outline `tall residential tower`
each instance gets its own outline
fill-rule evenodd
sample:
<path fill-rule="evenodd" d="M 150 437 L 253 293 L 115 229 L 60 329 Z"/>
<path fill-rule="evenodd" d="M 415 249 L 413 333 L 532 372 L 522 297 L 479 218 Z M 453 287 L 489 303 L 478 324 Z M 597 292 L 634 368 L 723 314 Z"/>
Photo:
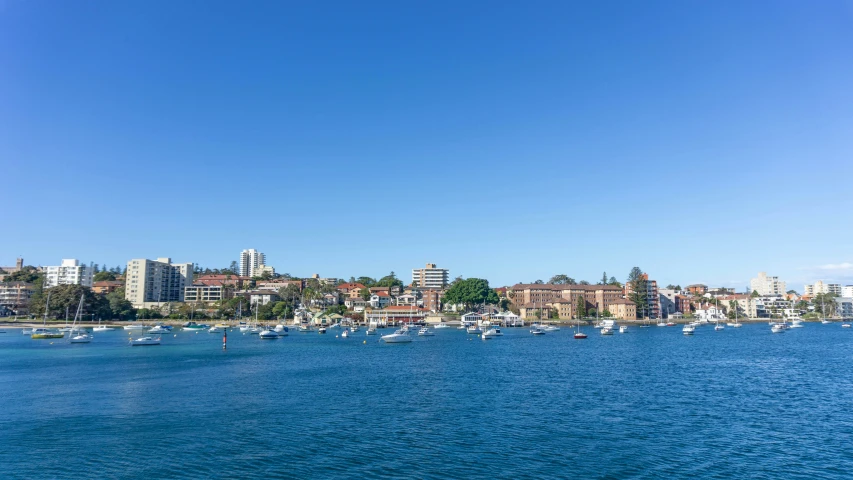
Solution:
<path fill-rule="evenodd" d="M 240 254 L 240 268 L 239 275 L 249 277 L 258 276 L 261 274 L 260 267 L 266 264 L 265 259 L 265 254 L 262 253 L 253 249 L 242 250 Z"/>

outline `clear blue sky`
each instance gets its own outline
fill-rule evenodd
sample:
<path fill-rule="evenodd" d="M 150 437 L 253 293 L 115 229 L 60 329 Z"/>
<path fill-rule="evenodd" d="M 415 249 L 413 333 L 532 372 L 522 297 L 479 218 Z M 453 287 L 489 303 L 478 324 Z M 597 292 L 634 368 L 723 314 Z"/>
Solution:
<path fill-rule="evenodd" d="M 302 276 L 381 276 L 393 270 L 408 281 L 411 269 L 432 261 L 458 275 L 488 278 L 494 286 L 541 279 L 560 273 L 595 282 L 604 270 L 622 281 L 635 264 L 660 282 L 743 286 L 760 269 L 783 277 L 793 284 L 824 278 L 853 284 L 853 4 L 843 1 L 673 2 L 396 2 L 27 1 L 0 0 L 0 173 L 3 201 L 0 266 L 23 254 L 28 264 L 56 264 L 63 257 L 116 266 L 132 258 L 165 256 L 223 268 L 245 247 L 263 250 L 276 270 Z"/>

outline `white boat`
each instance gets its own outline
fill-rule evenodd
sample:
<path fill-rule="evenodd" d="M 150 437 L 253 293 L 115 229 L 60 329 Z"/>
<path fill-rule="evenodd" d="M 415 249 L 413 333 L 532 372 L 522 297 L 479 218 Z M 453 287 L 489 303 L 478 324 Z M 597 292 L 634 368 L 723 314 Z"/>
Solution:
<path fill-rule="evenodd" d="M 80 334 L 72 337 L 69 339 L 70 343 L 90 343 L 92 339 L 92 335 L 87 334 L 83 333 L 85 334 Z"/>
<path fill-rule="evenodd" d="M 145 346 L 160 345 L 160 337 L 145 336 L 136 339 L 132 339 L 130 342 L 131 346 Z"/>
<path fill-rule="evenodd" d="M 278 333 L 277 333 L 273 330 L 267 329 L 260 331 L 258 335 L 260 339 L 275 339 L 279 337 Z"/>
<path fill-rule="evenodd" d="M 156 325 L 150 329 L 147 333 L 150 335 L 158 335 L 167 334 L 171 333 L 171 329 L 164 327 L 166 326 L 160 325 Z"/>
<path fill-rule="evenodd" d="M 250 329 L 251 327 L 248 325 L 242 325 L 239 327 L 239 331 L 242 333 L 247 333 Z"/>
<path fill-rule="evenodd" d="M 613 331 L 612 327 L 607 326 L 603 326 L 600 330 L 600 334 L 603 335 L 613 335 Z"/>
<path fill-rule="evenodd" d="M 22 334 L 25 335 L 31 335 L 33 331 L 33 329 L 22 329 Z"/>
<path fill-rule="evenodd" d="M 99 332 L 112 331 L 115 329 L 114 328 L 106 326 L 102 326 L 101 323 L 101 319 L 99 319 L 99 321 L 98 326 L 93 328 L 93 332 Z"/>
<path fill-rule="evenodd" d="M 821 324 L 828 324 L 832 323 L 831 321 L 825 318 L 821 320 Z"/>
<path fill-rule="evenodd" d="M 208 329 L 209 334 L 210 333 L 222 333 L 223 331 L 223 329 L 217 326 L 213 326 Z"/>
<path fill-rule="evenodd" d="M 560 331 L 560 328 L 556 326 L 552 325 L 548 325 L 543 329 L 547 332 L 553 332 Z"/>
<path fill-rule="evenodd" d="M 446 323 L 442 322 L 441 322 L 434 326 L 434 329 L 440 329 L 449 328 L 449 327 Z"/>
<path fill-rule="evenodd" d="M 771 333 L 782 333 L 786 330 L 786 326 L 783 324 L 775 324 L 771 326 Z"/>
<path fill-rule="evenodd" d="M 359 330 L 359 328 L 357 324 L 353 324 L 351 328 L 351 332 L 358 332 Z"/>
<path fill-rule="evenodd" d="M 627 332 L 628 328 L 627 326 L 623 325 L 619 327 L 619 333 L 623 333 Z"/>
<path fill-rule="evenodd" d="M 126 325 L 122 328 L 125 330 L 138 330 L 140 331 L 144 329 L 144 325 L 140 324 L 132 324 L 130 325 Z"/>
<path fill-rule="evenodd" d="M 377 331 L 376 327 L 372 326 L 369 326 L 366 331 L 366 335 L 377 335 Z"/>
<path fill-rule="evenodd" d="M 341 337 L 344 338 L 348 338 L 349 336 L 349 330 L 345 328 L 344 328 L 341 334 Z"/>
<path fill-rule="evenodd" d="M 311 327 L 307 325 L 300 325 L 297 329 L 298 332 L 304 333 L 312 331 Z"/>
<path fill-rule="evenodd" d="M 668 323 L 661 321 L 657 323 L 656 326 L 661 327 L 666 327 Z"/>
<path fill-rule="evenodd" d="M 400 329 L 391 334 L 380 337 L 380 339 L 386 343 L 408 343 L 412 341 L 412 339 L 405 330 Z"/>
<path fill-rule="evenodd" d="M 547 333 L 542 328 L 537 325 L 535 325 L 530 329 L 530 333 L 534 335 L 544 335 Z"/>
<path fill-rule="evenodd" d="M 803 322 L 802 320 L 797 318 L 792 320 L 792 324 L 787 328 L 803 328 Z"/>
<path fill-rule="evenodd" d="M 682 331 L 684 335 L 693 335 L 696 327 L 690 324 L 688 324 L 683 327 Z"/>
<path fill-rule="evenodd" d="M 469 334 L 473 334 L 478 335 L 482 333 L 482 330 L 476 325 L 471 325 L 466 328 L 467 333 Z"/>
<path fill-rule="evenodd" d="M 82 312 L 82 307 L 85 295 L 82 295 L 71 327 L 69 330 L 69 343 L 90 343 L 92 339 L 92 336 L 86 333 L 84 329 L 76 327 L 76 323 Z"/>
<path fill-rule="evenodd" d="M 327 328 L 325 327 L 321 327 L 318 329 L 318 333 L 321 334 L 325 334 L 327 332 Z"/>
<path fill-rule="evenodd" d="M 496 327 L 492 327 L 488 329 L 482 334 L 482 339 L 489 339 L 496 338 L 502 336 L 503 336 L 503 334 L 500 329 L 501 328 Z"/>
<path fill-rule="evenodd" d="M 427 326 L 420 328 L 418 332 L 418 336 L 435 336 L 434 332 L 429 329 Z"/>
<path fill-rule="evenodd" d="M 848 324 L 846 323 L 841 325 L 842 328 L 851 328 L 851 324 Z"/>
<path fill-rule="evenodd" d="M 279 324 L 278 326 L 277 324 L 274 330 L 279 336 L 287 336 L 289 333 L 289 328 L 283 325 Z"/>

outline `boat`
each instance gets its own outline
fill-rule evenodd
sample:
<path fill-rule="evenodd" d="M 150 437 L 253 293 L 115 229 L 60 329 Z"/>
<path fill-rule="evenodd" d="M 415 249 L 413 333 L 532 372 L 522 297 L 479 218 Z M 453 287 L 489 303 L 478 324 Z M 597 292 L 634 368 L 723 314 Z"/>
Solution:
<path fill-rule="evenodd" d="M 90 343 L 92 339 L 92 336 L 86 333 L 84 329 L 76 327 L 76 322 L 80 316 L 85 295 L 83 294 L 81 297 L 71 328 L 69 330 L 69 343 Z"/>
<path fill-rule="evenodd" d="M 479 326 L 475 324 L 467 327 L 466 330 L 468 334 L 472 334 L 479 335 L 483 332 L 482 331 Z"/>
<path fill-rule="evenodd" d="M 666 322 L 665 326 L 670 327 L 678 325 L 674 322 L 670 321 L 668 322 Z"/>
<path fill-rule="evenodd" d="M 800 318 L 796 318 L 792 320 L 792 324 L 787 328 L 803 328 L 803 322 Z"/>
<path fill-rule="evenodd" d="M 99 317 L 99 321 L 98 326 L 93 328 L 93 332 L 99 332 L 112 331 L 115 329 L 114 328 L 106 326 L 102 326 L 101 324 L 101 320 Z"/>
<path fill-rule="evenodd" d="M 429 329 L 427 326 L 420 328 L 418 332 L 418 336 L 435 336 L 434 332 Z"/>
<path fill-rule="evenodd" d="M 158 324 L 158 325 L 153 326 L 147 333 L 150 335 L 155 335 L 168 334 L 172 332 L 172 331 L 171 327 L 166 326 Z"/>
<path fill-rule="evenodd" d="M 771 333 L 784 333 L 784 331 L 788 328 L 783 324 L 775 324 L 771 326 Z"/>
<path fill-rule="evenodd" d="M 43 327 L 39 328 L 33 328 L 31 331 L 31 339 L 46 339 L 63 338 L 64 334 L 60 332 L 46 328 L 46 320 L 48 315 L 49 307 L 50 295 L 49 291 L 46 302 L 45 311 L 43 319 Z"/>
<path fill-rule="evenodd" d="M 407 331 L 403 329 L 400 329 L 391 334 L 380 337 L 380 341 L 381 340 L 386 343 L 408 343 L 412 341 L 412 338 L 408 335 Z"/>
<path fill-rule="evenodd" d="M 603 335 L 613 335 L 613 328 L 608 326 L 602 326 L 602 328 L 600 330 L 600 334 Z"/>
<path fill-rule="evenodd" d="M 851 324 L 850 324 L 845 323 L 840 326 L 843 328 L 851 328 Z"/>
<path fill-rule="evenodd" d="M 214 327 L 210 327 L 208 330 L 209 333 L 222 333 L 223 331 L 223 329 L 221 327 L 217 326 L 212 326 Z"/>
<path fill-rule="evenodd" d="M 580 329 L 580 319 L 578 316 L 576 330 L 574 334 L 574 339 L 586 339 L 587 335 L 586 334 L 581 332 Z"/>
<path fill-rule="evenodd" d="M 716 331 L 720 331 L 725 329 L 724 325 L 718 324 L 714 327 L 715 332 Z"/>
<path fill-rule="evenodd" d="M 661 321 L 657 323 L 656 326 L 661 327 L 666 327 L 668 323 Z"/>
<path fill-rule="evenodd" d="M 821 321 L 821 324 L 828 324 L 832 323 L 831 321 L 825 318 L 824 317 Z"/>
<path fill-rule="evenodd" d="M 552 325 L 548 325 L 543 329 L 547 332 L 551 332 L 560 331 L 560 328 L 556 326 Z"/>
<path fill-rule="evenodd" d="M 268 328 L 267 328 L 258 333 L 259 338 L 262 339 L 276 339 L 280 336 L 275 331 Z"/>
<path fill-rule="evenodd" d="M 619 327 L 619 333 L 625 333 L 627 331 L 628 327 L 624 325 L 623 325 Z"/>
<path fill-rule="evenodd" d="M 204 325 L 200 325 L 196 323 L 191 321 L 184 324 L 182 330 L 185 331 L 194 331 L 196 332 L 204 330 L 206 326 Z"/>
<path fill-rule="evenodd" d="M 546 332 L 540 326 L 536 325 L 535 325 L 530 329 L 530 333 L 534 335 L 544 335 Z"/>
<path fill-rule="evenodd" d="M 327 332 L 327 328 L 323 326 L 322 326 L 318 329 L 318 333 L 321 334 L 325 334 Z"/>
<path fill-rule="evenodd" d="M 498 337 L 503 336 L 503 334 L 500 329 L 501 328 L 496 327 L 492 327 L 488 329 L 482 334 L 482 339 L 490 339 Z"/>
<path fill-rule="evenodd" d="M 349 336 L 349 330 L 345 328 L 344 328 L 341 334 L 341 337 L 344 338 L 348 338 Z"/>
<path fill-rule="evenodd" d="M 129 324 L 131 325 L 126 325 L 122 328 L 125 330 L 140 330 L 140 331 L 144 329 L 144 325 L 140 324 Z"/>
<path fill-rule="evenodd" d="M 301 324 L 297 329 L 298 332 L 304 333 L 312 331 L 311 327 L 309 325 Z"/>
<path fill-rule="evenodd" d="M 25 335 L 30 335 L 33 333 L 33 329 L 22 329 L 22 334 Z"/>
<path fill-rule="evenodd" d="M 160 337 L 145 336 L 135 339 L 130 340 L 130 346 L 147 346 L 160 345 Z"/>
<path fill-rule="evenodd" d="M 371 324 L 367 329 L 366 331 L 366 335 L 377 335 L 377 329 L 375 325 Z"/>
<path fill-rule="evenodd" d="M 449 324 L 448 326 L 445 322 L 441 322 L 434 326 L 434 329 L 440 329 L 449 328 Z"/>
<path fill-rule="evenodd" d="M 279 336 L 287 336 L 289 332 L 289 328 L 283 325 L 279 324 L 278 326 L 277 324 L 274 330 Z"/>
<path fill-rule="evenodd" d="M 691 324 L 688 324 L 683 327 L 682 332 L 685 335 L 693 335 L 695 330 L 695 326 Z"/>

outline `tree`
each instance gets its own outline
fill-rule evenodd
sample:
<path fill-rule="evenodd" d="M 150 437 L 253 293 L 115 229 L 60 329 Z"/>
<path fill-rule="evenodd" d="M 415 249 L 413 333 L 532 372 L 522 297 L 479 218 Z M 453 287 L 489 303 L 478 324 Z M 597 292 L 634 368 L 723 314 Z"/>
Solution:
<path fill-rule="evenodd" d="M 572 278 L 564 274 L 555 275 L 549 279 L 549 284 L 575 284 L 575 280 Z"/>
<path fill-rule="evenodd" d="M 581 281 L 577 283 L 580 285 L 590 285 L 590 282 L 589 282 L 585 280 L 581 280 Z"/>
<path fill-rule="evenodd" d="M 599 283 L 601 285 L 606 285 L 608 282 L 608 278 L 606 272 L 606 270 L 603 274 L 601 279 Z"/>
<path fill-rule="evenodd" d="M 602 317 L 607 318 L 611 317 L 612 315 L 610 311 L 606 309 L 601 312 Z"/>
<path fill-rule="evenodd" d="M 359 283 L 369 288 L 373 286 L 375 286 L 376 280 L 370 277 L 362 276 L 357 279 L 355 283 Z"/>
<path fill-rule="evenodd" d="M 366 301 L 370 300 L 371 296 L 371 292 L 370 292 L 369 288 L 366 287 L 359 290 L 359 295 L 362 299 Z"/>
<path fill-rule="evenodd" d="M 115 281 L 116 277 L 114 273 L 105 270 L 97 273 L 93 276 L 93 280 L 98 282 L 103 281 Z"/>
<path fill-rule="evenodd" d="M 576 313 L 576 318 L 581 318 L 586 316 L 587 314 L 586 299 L 581 295 L 577 296 L 576 308 L 577 312 Z"/>
<path fill-rule="evenodd" d="M 404 285 L 402 281 L 398 279 L 393 271 L 389 275 L 382 277 L 379 281 L 375 283 L 375 286 L 384 287 L 392 287 L 396 286 L 403 287 Z"/>
<path fill-rule="evenodd" d="M 789 294 L 800 295 L 796 292 L 797 291 L 792 289 L 790 290 L 789 290 L 785 293 Z"/>
<path fill-rule="evenodd" d="M 756 298 L 760 296 L 757 290 L 752 290 L 754 291 L 750 294 L 751 298 Z"/>
<path fill-rule="evenodd" d="M 110 309 L 110 314 L 107 318 L 117 318 L 120 320 L 128 320 L 133 318 L 136 312 L 131 303 L 131 302 L 125 299 L 125 292 L 124 288 L 119 288 L 105 295 L 107 301 Z"/>
<path fill-rule="evenodd" d="M 647 281 L 645 276 L 639 267 L 633 267 L 629 274 L 626 284 L 631 289 L 627 298 L 636 305 L 637 312 L 644 312 L 640 314 L 645 316 L 645 311 L 648 307 L 647 288 Z"/>
<path fill-rule="evenodd" d="M 621 287 L 621 283 L 617 281 L 617 280 L 615 277 L 611 276 L 608 282 L 608 285 Z"/>
<path fill-rule="evenodd" d="M 40 314 L 44 312 L 48 294 L 50 295 L 48 316 L 52 318 L 65 318 L 66 310 L 71 320 L 77 309 L 82 295 L 84 300 L 81 315 L 97 315 L 110 317 L 109 301 L 104 296 L 95 294 L 90 288 L 80 285 L 59 285 L 39 294 L 34 295 L 29 306 L 31 312 Z"/>
<path fill-rule="evenodd" d="M 728 309 L 727 316 L 729 319 L 733 319 L 736 317 L 736 313 L 734 313 L 738 311 L 738 302 L 734 300 L 730 300 L 728 305 Z"/>
<path fill-rule="evenodd" d="M 237 261 L 231 261 L 231 262 L 228 269 L 230 270 L 232 274 L 237 275 L 239 272 L 239 266 Z"/>
<path fill-rule="evenodd" d="M 4 278 L 4 282 L 10 283 L 13 282 L 19 282 L 32 283 L 43 276 L 35 267 L 31 266 L 24 266 L 21 270 L 12 273 L 8 275 Z"/>
<path fill-rule="evenodd" d="M 493 305 L 499 303 L 499 298 L 495 290 L 490 288 L 487 280 L 476 278 L 469 278 L 456 283 L 450 286 L 441 299 L 442 303 L 447 305 L 458 304 L 462 304 L 468 309 L 474 308 L 473 306 L 485 303 Z"/>
<path fill-rule="evenodd" d="M 544 284 L 544 282 L 540 279 L 538 279 L 533 282 L 535 284 Z"/>
<path fill-rule="evenodd" d="M 835 300 L 836 295 L 831 293 L 821 293 L 814 296 L 812 303 L 815 308 L 815 312 L 820 314 L 823 317 L 835 317 L 837 304 Z"/>

